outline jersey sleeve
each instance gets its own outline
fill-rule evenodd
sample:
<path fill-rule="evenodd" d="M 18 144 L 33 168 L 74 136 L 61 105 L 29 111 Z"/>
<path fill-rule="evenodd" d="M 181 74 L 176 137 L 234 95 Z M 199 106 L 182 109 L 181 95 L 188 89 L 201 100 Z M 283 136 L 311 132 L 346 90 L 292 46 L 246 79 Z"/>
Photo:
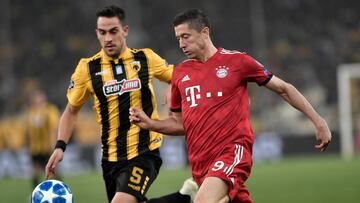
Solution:
<path fill-rule="evenodd" d="M 83 105 L 89 98 L 90 96 L 90 92 L 88 86 L 87 88 L 87 83 L 90 79 L 89 80 L 89 75 L 87 72 L 87 62 L 83 60 L 80 60 L 80 61 L 75 70 L 75 71 L 71 77 L 70 83 L 67 92 L 67 96 L 69 104 L 73 106 L 79 107 Z"/>
<path fill-rule="evenodd" d="M 175 76 L 176 72 L 175 70 L 173 74 L 173 79 L 171 81 L 171 101 L 170 110 L 173 112 L 181 112 L 181 95 L 177 83 L 178 85 L 178 81 Z"/>
<path fill-rule="evenodd" d="M 154 72 L 154 76 L 158 79 L 165 82 L 170 83 L 172 74 L 173 73 L 174 65 L 172 64 L 167 64 L 167 62 L 157 54 L 151 50 L 150 51 L 151 55 L 150 59 L 151 57 L 150 65 L 152 65 Z"/>
<path fill-rule="evenodd" d="M 273 75 L 272 74 L 271 72 L 266 69 L 263 65 L 250 56 L 249 55 L 245 55 L 242 61 L 243 71 L 242 70 L 243 79 L 247 82 L 255 82 L 260 86 L 266 85 L 271 79 Z"/>

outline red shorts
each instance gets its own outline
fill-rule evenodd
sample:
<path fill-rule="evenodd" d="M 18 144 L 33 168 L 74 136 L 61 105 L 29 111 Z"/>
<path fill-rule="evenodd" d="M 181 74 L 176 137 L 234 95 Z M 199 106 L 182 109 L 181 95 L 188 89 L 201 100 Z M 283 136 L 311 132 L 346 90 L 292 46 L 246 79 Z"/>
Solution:
<path fill-rule="evenodd" d="M 206 177 L 217 177 L 223 180 L 228 184 L 229 190 L 228 194 L 230 198 L 232 203 L 251 203 L 253 202 L 246 187 L 244 183 L 250 175 L 252 164 L 252 159 L 250 151 L 246 149 L 242 146 L 238 144 L 234 144 L 226 147 L 224 149 L 214 160 L 207 168 L 207 172 L 205 176 L 198 177 L 194 176 L 195 181 L 200 185 Z"/>

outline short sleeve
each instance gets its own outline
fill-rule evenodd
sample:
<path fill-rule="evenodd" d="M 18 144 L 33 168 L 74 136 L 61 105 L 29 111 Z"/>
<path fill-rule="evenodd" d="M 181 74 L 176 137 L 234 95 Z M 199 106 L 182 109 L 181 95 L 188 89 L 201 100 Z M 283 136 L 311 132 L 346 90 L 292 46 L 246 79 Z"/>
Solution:
<path fill-rule="evenodd" d="M 83 60 L 80 60 L 80 61 L 75 70 L 75 71 L 71 77 L 70 83 L 67 92 L 67 96 L 69 104 L 70 104 L 77 107 L 81 106 L 88 100 L 90 96 L 90 92 L 88 87 L 87 84 L 90 79 L 89 76 L 87 69 L 87 62 Z"/>
<path fill-rule="evenodd" d="M 169 83 L 171 81 L 171 77 L 173 72 L 174 66 L 173 64 L 167 64 L 167 62 L 157 54 L 151 50 L 150 49 L 151 57 L 151 64 L 153 68 L 154 72 L 154 76 L 158 79 L 165 82 Z"/>
<path fill-rule="evenodd" d="M 250 56 L 248 55 L 244 55 L 244 57 L 242 61 L 243 71 L 242 70 L 243 78 L 244 80 L 248 82 L 255 82 L 260 86 L 265 85 L 269 82 L 272 77 L 273 76 L 271 72 L 267 69 L 259 62 Z"/>
<path fill-rule="evenodd" d="M 171 81 L 171 103 L 170 110 L 173 112 L 181 112 L 181 95 L 177 83 L 178 85 L 178 82 L 174 76 L 176 72 L 174 72 L 173 75 L 173 79 Z"/>

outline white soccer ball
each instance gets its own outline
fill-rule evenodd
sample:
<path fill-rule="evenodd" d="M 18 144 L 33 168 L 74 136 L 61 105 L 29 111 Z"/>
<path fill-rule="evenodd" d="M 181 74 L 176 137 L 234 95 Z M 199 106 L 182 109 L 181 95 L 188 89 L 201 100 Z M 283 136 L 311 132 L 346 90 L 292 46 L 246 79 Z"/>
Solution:
<path fill-rule="evenodd" d="M 31 202 L 34 203 L 73 203 L 73 194 L 68 186 L 64 183 L 60 181 L 56 180 L 46 180 L 36 186 L 32 193 Z"/>

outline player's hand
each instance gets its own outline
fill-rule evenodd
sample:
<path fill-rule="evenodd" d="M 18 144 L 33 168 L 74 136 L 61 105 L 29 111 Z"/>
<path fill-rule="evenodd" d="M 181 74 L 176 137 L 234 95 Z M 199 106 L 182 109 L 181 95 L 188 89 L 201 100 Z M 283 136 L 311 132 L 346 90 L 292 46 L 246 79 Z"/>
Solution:
<path fill-rule="evenodd" d="M 53 153 L 49 159 L 45 169 L 45 178 L 48 179 L 53 177 L 55 173 L 55 170 L 58 164 L 63 158 L 64 151 L 63 153 L 62 149 L 55 149 Z"/>
<path fill-rule="evenodd" d="M 147 116 L 143 110 L 132 107 L 129 110 L 129 119 L 131 123 L 133 123 L 141 128 L 146 129 L 150 129 L 152 120 Z"/>
<path fill-rule="evenodd" d="M 319 143 L 320 144 L 315 145 L 316 148 L 321 150 L 322 151 L 326 150 L 326 149 L 330 143 L 332 137 L 331 132 L 325 120 L 323 120 L 320 125 L 316 127 L 316 138 Z"/>

